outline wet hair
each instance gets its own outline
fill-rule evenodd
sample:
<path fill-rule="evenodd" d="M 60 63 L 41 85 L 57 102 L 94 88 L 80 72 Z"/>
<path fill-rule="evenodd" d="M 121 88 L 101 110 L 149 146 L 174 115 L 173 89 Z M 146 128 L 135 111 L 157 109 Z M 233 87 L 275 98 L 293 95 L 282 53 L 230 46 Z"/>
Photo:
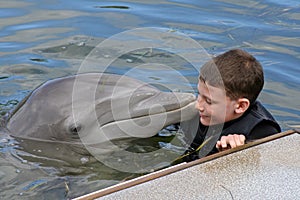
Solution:
<path fill-rule="evenodd" d="M 246 98 L 252 103 L 256 100 L 263 87 L 264 83 L 264 79 L 263 70 L 261 64 L 251 55 L 245 51 L 238 49 L 233 49 L 215 57 L 203 65 L 200 70 L 200 75 L 199 79 L 203 82 L 215 87 L 224 88 L 227 96 L 233 100 L 240 98 Z"/>

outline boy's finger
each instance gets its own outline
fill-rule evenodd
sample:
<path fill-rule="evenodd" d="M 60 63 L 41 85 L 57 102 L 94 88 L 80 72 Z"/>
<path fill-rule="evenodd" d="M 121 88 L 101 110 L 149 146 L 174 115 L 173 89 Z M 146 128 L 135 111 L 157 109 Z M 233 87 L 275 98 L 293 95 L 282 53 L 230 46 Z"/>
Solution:
<path fill-rule="evenodd" d="M 220 143 L 221 141 L 221 147 L 223 148 L 227 148 L 228 141 L 226 140 L 229 138 L 222 136 L 221 139 Z"/>
<path fill-rule="evenodd" d="M 239 139 L 238 141 L 237 141 L 235 136 L 232 136 L 228 138 L 229 142 L 231 148 L 233 148 L 237 147 Z"/>
<path fill-rule="evenodd" d="M 240 140 L 242 144 L 245 144 L 246 137 L 244 135 L 240 135 Z"/>
<path fill-rule="evenodd" d="M 217 149 L 220 149 L 221 147 L 221 142 L 219 141 L 217 141 L 216 146 Z"/>
<path fill-rule="evenodd" d="M 241 135 L 236 134 L 234 135 L 233 136 L 236 143 L 236 144 L 235 148 L 237 146 L 241 146 L 243 143 L 241 139 Z"/>

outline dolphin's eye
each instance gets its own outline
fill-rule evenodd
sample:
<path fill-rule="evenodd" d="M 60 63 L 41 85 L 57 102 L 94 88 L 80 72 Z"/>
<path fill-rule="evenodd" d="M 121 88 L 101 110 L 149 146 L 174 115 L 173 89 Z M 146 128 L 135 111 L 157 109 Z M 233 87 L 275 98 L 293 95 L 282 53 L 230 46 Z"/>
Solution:
<path fill-rule="evenodd" d="M 74 135 L 78 135 L 78 134 L 80 131 L 82 127 L 80 124 L 72 124 L 69 128 L 69 132 Z"/>

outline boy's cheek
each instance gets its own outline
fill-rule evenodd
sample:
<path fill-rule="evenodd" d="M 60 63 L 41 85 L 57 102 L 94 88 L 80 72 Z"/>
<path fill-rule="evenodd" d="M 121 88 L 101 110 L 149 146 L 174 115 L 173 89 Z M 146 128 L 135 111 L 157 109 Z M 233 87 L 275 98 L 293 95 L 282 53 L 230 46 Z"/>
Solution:
<path fill-rule="evenodd" d="M 219 112 L 212 113 L 211 118 L 211 125 L 223 123 L 225 122 L 225 115 L 224 110 L 222 113 L 221 111 Z"/>

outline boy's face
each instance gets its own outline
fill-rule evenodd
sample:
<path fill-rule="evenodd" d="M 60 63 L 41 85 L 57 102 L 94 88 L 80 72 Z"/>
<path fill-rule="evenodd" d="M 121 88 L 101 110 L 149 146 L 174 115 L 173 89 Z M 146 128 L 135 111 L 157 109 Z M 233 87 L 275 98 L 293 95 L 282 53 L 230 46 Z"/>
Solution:
<path fill-rule="evenodd" d="M 237 118 L 235 111 L 237 105 L 237 101 L 233 100 L 226 96 L 225 90 L 221 88 L 215 87 L 203 82 L 204 81 L 199 81 L 198 84 L 198 89 L 199 95 L 198 95 L 196 107 L 199 111 L 200 117 L 200 121 L 203 125 L 207 126 L 212 125 L 223 123 L 231 120 Z"/>

